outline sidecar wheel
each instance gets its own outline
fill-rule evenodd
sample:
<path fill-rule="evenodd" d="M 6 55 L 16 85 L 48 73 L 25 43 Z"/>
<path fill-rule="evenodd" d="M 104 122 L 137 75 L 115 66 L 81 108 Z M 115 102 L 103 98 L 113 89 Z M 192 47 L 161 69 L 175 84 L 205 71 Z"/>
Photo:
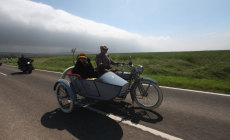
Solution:
<path fill-rule="evenodd" d="M 61 84 L 59 84 L 57 88 L 57 92 L 56 90 L 57 95 L 57 99 L 60 109 L 65 113 L 71 113 L 74 109 L 75 104 L 75 100 L 73 99 L 72 99 L 65 86 Z"/>
<path fill-rule="evenodd" d="M 161 90 L 157 84 L 151 81 L 145 80 L 141 80 L 143 81 L 138 82 L 134 87 L 132 91 L 133 97 L 134 97 L 134 101 L 141 107 L 149 110 L 154 109 L 160 106 L 162 102 L 163 98 L 163 95 Z"/>

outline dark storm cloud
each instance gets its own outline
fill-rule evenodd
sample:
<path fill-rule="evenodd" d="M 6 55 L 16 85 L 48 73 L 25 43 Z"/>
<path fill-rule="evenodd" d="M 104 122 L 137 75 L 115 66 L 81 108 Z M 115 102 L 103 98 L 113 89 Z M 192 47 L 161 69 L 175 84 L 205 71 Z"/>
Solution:
<path fill-rule="evenodd" d="M 0 33 L 0 51 L 18 51 L 41 52 L 41 53 L 48 52 L 63 52 L 61 51 L 69 52 L 73 48 L 77 48 L 77 50 L 82 51 L 92 52 L 94 53 L 99 51 L 99 46 L 102 44 L 107 44 L 112 52 L 133 52 L 154 50 L 153 45 L 155 41 L 162 40 L 161 38 L 146 38 L 137 34 L 133 34 L 120 29 L 103 24 L 88 20 L 72 15 L 61 10 L 56 10 L 49 6 L 44 4 L 21 0 L 22 1 L 14 0 L 10 0 L 1 2 L 0 7 Z M 167 40 L 168 36 L 162 39 Z"/>
<path fill-rule="evenodd" d="M 138 48 L 138 46 L 134 44 L 130 45 L 130 43 L 126 41 L 112 38 L 113 37 L 103 37 L 92 35 L 88 33 L 69 32 L 57 30 L 48 30 L 40 26 L 36 26 L 24 24 L 20 22 L 15 21 L 5 15 L 0 13 L 0 19 L 2 19 L 0 23 L 0 47 L 1 45 L 0 51 L 26 51 L 26 50 L 44 53 L 47 52 L 51 53 L 52 52 L 60 52 L 62 51 L 69 52 L 71 48 L 77 48 L 78 50 L 92 52 L 94 53 L 99 51 L 99 46 L 102 44 L 113 44 L 111 50 L 115 52 L 120 52 L 124 51 L 126 52 L 130 51 L 130 49 L 134 50 Z"/>

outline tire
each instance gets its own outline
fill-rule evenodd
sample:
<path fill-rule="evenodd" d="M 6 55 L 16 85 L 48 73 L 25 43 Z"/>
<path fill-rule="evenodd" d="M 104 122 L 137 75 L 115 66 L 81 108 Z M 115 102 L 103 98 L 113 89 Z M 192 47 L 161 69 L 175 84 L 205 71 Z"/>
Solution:
<path fill-rule="evenodd" d="M 133 86 L 131 94 L 133 94 L 133 98 L 136 104 L 145 109 L 151 110 L 156 108 L 160 106 L 162 102 L 163 98 L 163 95 L 161 90 L 157 84 L 150 80 L 145 80 L 143 79 L 138 82 Z"/>
<path fill-rule="evenodd" d="M 57 93 L 57 99 L 60 109 L 65 113 L 71 113 L 74 109 L 75 104 L 75 100 L 72 98 L 71 97 L 66 88 L 63 84 L 59 84 L 57 88 L 56 95 Z"/>
<path fill-rule="evenodd" d="M 28 69 L 28 73 L 31 74 L 32 72 L 31 68 L 29 71 Z"/>

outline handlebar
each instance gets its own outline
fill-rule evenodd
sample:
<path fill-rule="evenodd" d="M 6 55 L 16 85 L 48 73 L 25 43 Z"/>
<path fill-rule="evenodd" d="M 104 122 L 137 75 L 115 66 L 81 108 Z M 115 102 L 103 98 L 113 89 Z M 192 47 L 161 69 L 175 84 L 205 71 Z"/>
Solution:
<path fill-rule="evenodd" d="M 117 63 L 119 64 L 115 64 L 115 66 L 128 67 L 132 67 L 134 65 L 130 65 L 125 63 Z"/>

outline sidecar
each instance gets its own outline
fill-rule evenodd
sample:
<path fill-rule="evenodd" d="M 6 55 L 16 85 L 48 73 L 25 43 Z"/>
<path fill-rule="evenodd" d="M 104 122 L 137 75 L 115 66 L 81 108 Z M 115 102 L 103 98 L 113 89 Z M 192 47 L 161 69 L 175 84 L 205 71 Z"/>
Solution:
<path fill-rule="evenodd" d="M 82 79 L 80 75 L 76 74 L 72 74 L 72 71 L 73 67 L 70 67 L 64 71 L 60 79 L 56 82 L 54 86 L 54 90 L 56 91 L 58 103 L 59 103 L 59 106 L 63 112 L 68 113 L 72 112 L 74 105 L 80 103 L 80 100 L 78 99 L 78 95 L 99 101 L 102 100 L 111 100 L 127 92 L 128 92 L 129 84 L 128 82 L 112 72 L 108 72 L 97 78 Z"/>

